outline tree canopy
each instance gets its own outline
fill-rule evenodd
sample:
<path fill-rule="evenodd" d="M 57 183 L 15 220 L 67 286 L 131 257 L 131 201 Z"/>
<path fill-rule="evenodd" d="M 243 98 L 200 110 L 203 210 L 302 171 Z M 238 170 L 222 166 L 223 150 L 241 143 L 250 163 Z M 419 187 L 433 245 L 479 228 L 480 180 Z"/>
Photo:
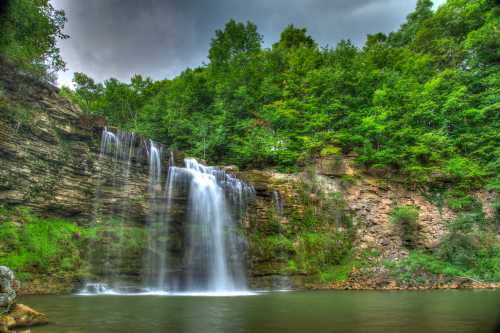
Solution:
<path fill-rule="evenodd" d="M 7 0 L 0 9 L 0 53 L 5 55 L 12 59 L 21 67 L 35 75 L 41 77 L 50 81 L 54 81 L 56 77 L 56 72 L 65 68 L 65 63 L 61 57 L 56 44 L 57 40 L 68 38 L 63 32 L 64 25 L 66 21 L 65 15 L 62 10 L 57 10 L 52 6 L 48 0 Z"/>
<path fill-rule="evenodd" d="M 232 20 L 214 34 L 208 54 L 209 63 L 195 69 L 188 69 L 172 80 L 154 81 L 137 76 L 128 84 L 111 79 L 99 84 L 79 72 L 75 76 L 76 90 L 65 92 L 88 112 L 105 115 L 112 125 L 136 131 L 196 156 L 203 157 L 214 163 L 230 163 L 245 167 L 275 167 L 288 170 L 302 167 L 320 157 L 351 153 L 364 167 L 398 173 L 414 184 L 436 184 L 457 183 L 469 188 L 481 185 L 499 187 L 500 161 L 499 133 L 500 83 L 499 7 L 491 0 L 450 0 L 433 12 L 431 0 L 419 0 L 415 9 L 398 30 L 387 35 L 381 33 L 369 35 L 364 46 L 360 49 L 347 40 L 341 41 L 333 48 L 320 48 L 305 29 L 289 25 L 269 50 L 261 48 L 262 38 L 253 22 L 239 23 Z"/>

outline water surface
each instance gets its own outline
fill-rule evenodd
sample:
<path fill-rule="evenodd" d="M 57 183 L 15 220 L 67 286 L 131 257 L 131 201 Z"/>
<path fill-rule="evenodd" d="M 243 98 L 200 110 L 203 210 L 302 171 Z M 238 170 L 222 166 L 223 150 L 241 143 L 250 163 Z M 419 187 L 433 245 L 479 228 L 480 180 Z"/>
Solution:
<path fill-rule="evenodd" d="M 252 296 L 226 297 L 170 296 L 38 296 L 22 297 L 20 301 L 46 313 L 51 321 L 50 325 L 33 329 L 32 332 L 70 333 L 120 332 L 149 333 L 192 332 L 365 332 L 416 332 L 433 333 L 455 332 L 464 333 L 495 332 L 500 308 L 500 291 L 475 290 L 461 291 L 418 291 L 390 292 L 361 291 L 301 292 L 264 293 Z"/>

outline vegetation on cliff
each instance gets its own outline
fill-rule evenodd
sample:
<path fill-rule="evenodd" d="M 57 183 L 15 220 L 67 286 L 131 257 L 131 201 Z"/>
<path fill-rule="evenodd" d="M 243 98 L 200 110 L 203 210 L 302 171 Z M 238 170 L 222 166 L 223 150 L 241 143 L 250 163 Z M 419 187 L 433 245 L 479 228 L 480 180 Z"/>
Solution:
<path fill-rule="evenodd" d="M 415 285 L 426 283 L 438 276 L 443 276 L 449 278 L 456 277 L 485 282 L 500 282 L 500 244 L 497 239 L 497 222 L 498 215 L 494 218 L 486 218 L 481 205 L 477 200 L 473 200 L 472 206 L 456 210 L 457 217 L 447 223 L 447 231 L 436 248 L 429 250 L 414 248 L 414 241 L 419 236 L 415 226 L 417 210 L 413 207 L 398 207 L 392 219 L 404 224 L 402 236 L 403 244 L 410 245 L 411 250 L 409 256 L 400 262 L 386 262 L 385 265 L 391 270 L 394 277 L 404 284 Z"/>
<path fill-rule="evenodd" d="M 22 281 L 31 281 L 35 279 L 52 277 L 66 283 L 65 287 L 76 281 L 85 278 L 92 278 L 94 274 L 102 276 L 113 272 L 92 271 L 92 267 L 98 267 L 105 270 L 105 266 L 102 262 L 91 266 L 92 252 L 106 253 L 97 259 L 108 262 L 119 261 L 121 257 L 117 254 L 140 254 L 145 243 L 145 233 L 144 228 L 131 226 L 124 228 L 111 218 L 101 221 L 100 225 L 82 226 L 68 218 L 45 217 L 34 213 L 27 207 L 6 208 L 0 205 L 0 256 L 2 265 L 6 265 L 18 273 L 18 278 Z M 122 265 L 136 267 L 129 262 L 123 262 Z M 47 286 L 47 291 L 51 291 L 50 286 Z"/>
<path fill-rule="evenodd" d="M 433 12 L 431 0 L 419 0 L 416 7 L 399 30 L 386 35 L 381 33 L 370 35 L 360 49 L 348 41 L 341 41 L 333 48 L 319 46 L 304 30 L 290 25 L 282 33 L 280 39 L 268 49 L 262 49 L 262 37 L 253 23 L 228 22 L 222 30 L 216 31 L 208 53 L 209 64 L 186 71 L 171 80 L 153 81 L 136 74 L 129 84 L 112 79 L 99 84 L 81 72 L 74 76 L 75 90 L 63 89 L 64 93 L 87 112 L 107 116 L 110 124 L 138 132 L 214 163 L 230 163 L 245 168 L 273 167 L 285 171 L 303 169 L 319 158 L 353 154 L 359 165 L 367 169 L 401 178 L 410 185 L 422 188 L 436 205 L 450 207 L 458 214 L 438 249 L 420 249 L 415 245 L 418 238 L 418 210 L 412 207 L 396 207 L 392 216 L 394 224 L 401 227 L 403 245 L 412 252 L 407 260 L 389 267 L 401 281 L 417 281 L 419 274 L 465 276 L 481 280 L 498 281 L 500 269 L 495 234 L 498 227 L 498 202 L 494 219 L 487 220 L 478 210 L 478 202 L 470 193 L 479 188 L 499 190 L 500 157 L 498 112 L 500 107 L 499 75 L 500 65 L 498 29 L 500 13 L 493 0 L 450 0 Z M 261 258 L 283 258 L 282 271 L 316 274 L 324 281 L 335 281 L 356 264 L 350 258 L 351 236 L 328 225 L 338 217 L 333 210 L 315 201 L 317 194 L 310 188 L 304 198 L 314 197 L 313 202 L 304 201 L 305 214 L 284 227 L 277 223 L 265 224 L 251 239 Z M 466 228 L 458 227 L 464 219 L 471 221 Z M 362 266 L 367 262 L 362 260 L 356 263 Z"/>

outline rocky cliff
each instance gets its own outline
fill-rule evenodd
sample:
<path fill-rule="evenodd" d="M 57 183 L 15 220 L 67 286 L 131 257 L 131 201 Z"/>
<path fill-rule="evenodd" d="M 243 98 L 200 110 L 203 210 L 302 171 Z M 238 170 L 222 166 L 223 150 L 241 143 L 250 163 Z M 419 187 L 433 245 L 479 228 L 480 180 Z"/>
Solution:
<path fill-rule="evenodd" d="M 242 226 L 248 238 L 247 264 L 250 284 L 257 288 L 266 287 L 279 288 L 302 287 L 381 288 L 394 287 L 395 283 L 383 263 L 386 259 L 397 261 L 405 258 L 409 251 L 402 240 L 401 226 L 391 222 L 391 215 L 396 207 L 411 206 L 417 209 L 415 249 L 432 249 L 438 245 L 446 231 L 446 225 L 456 214 L 444 205 L 427 198 L 421 189 L 410 189 L 403 183 L 387 177 L 372 175 L 356 167 L 351 156 L 323 158 L 302 173 L 284 174 L 269 170 L 239 171 L 229 166 L 225 169 L 256 187 L 256 197 L 247 211 Z M 0 204 L 4 206 L 17 206 L 30 207 L 38 215 L 68 218 L 84 230 L 96 217 L 96 190 L 100 184 L 99 205 L 104 215 L 112 217 L 117 214 L 135 229 L 141 229 L 146 222 L 146 213 L 149 208 L 148 187 L 148 168 L 141 141 L 137 140 L 137 157 L 131 163 L 126 186 L 119 191 L 104 180 L 115 177 L 110 156 L 99 157 L 99 142 L 105 123 L 104 119 L 85 115 L 65 98 L 59 96 L 57 88 L 40 82 L 16 70 L 7 60 L 0 58 Z M 120 263 L 121 274 L 138 279 L 146 245 L 144 233 L 133 231 L 137 242 L 126 251 L 126 261 Z M 65 279 L 54 273 L 41 272 L 35 266 L 27 282 L 27 291 L 39 292 L 45 282 L 40 276 L 51 275 L 55 287 L 49 291 L 71 290 L 69 285 L 79 280 L 80 271 Z M 483 191 L 475 194 L 489 216 L 494 214 L 493 203 L 496 194 Z M 121 244 L 101 229 L 97 243 L 95 234 L 92 245 L 98 253 L 103 242 Z M 173 254 L 178 253 L 182 243 L 181 239 L 169 248 Z M 117 201 L 125 202 L 126 211 L 118 212 L 114 208 Z M 175 199 L 182 212 L 183 197 Z M 84 231 L 74 231 L 76 242 Z M 181 213 L 176 224 L 183 223 Z M 86 272 L 84 274 L 100 274 L 104 272 Z M 79 269 L 86 264 L 78 262 Z M 80 250 L 83 256 L 89 251 Z"/>
<path fill-rule="evenodd" d="M 105 124 L 105 119 L 85 115 L 65 98 L 59 96 L 57 88 L 45 83 L 40 82 L 25 74 L 19 73 L 10 62 L 0 57 L 0 201 L 4 204 L 24 205 L 40 212 L 73 217 L 79 220 L 88 220 L 92 213 L 93 198 L 95 194 L 99 171 L 111 173 L 112 169 L 106 167 L 106 161 L 100 167 L 97 163 L 99 151 L 100 135 Z M 145 207 L 144 194 L 147 188 L 147 165 L 134 162 L 130 175 L 130 184 L 127 195 L 132 203 L 131 216 L 139 220 L 143 218 Z M 105 191 L 104 201 L 122 196 L 124 193 L 110 193 Z"/>

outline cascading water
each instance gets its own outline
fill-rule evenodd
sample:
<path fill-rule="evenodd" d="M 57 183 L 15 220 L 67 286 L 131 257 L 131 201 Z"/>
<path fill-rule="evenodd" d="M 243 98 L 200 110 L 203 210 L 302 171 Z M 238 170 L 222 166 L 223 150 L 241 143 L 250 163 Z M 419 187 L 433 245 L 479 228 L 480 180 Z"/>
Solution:
<path fill-rule="evenodd" d="M 93 226 L 95 227 L 103 225 L 103 216 L 108 216 L 113 215 L 115 228 L 112 230 L 117 241 L 108 240 L 115 245 L 103 255 L 95 255 L 99 250 L 91 242 L 90 249 L 90 257 L 99 261 L 93 265 L 99 273 L 109 284 L 120 280 L 119 276 L 122 256 L 121 253 L 123 237 L 123 220 L 127 218 L 129 206 L 128 205 L 129 181 L 131 162 L 135 152 L 136 136 L 132 133 L 120 132 L 114 133 L 105 129 L 102 134 L 99 158 L 98 163 L 98 183 L 94 203 L 94 209 Z M 108 193 L 110 190 L 122 196 L 110 199 Z M 93 288 L 100 290 L 105 288 L 103 283 L 100 288 Z M 89 283 L 88 286 L 97 285 L 94 283 Z"/>
<path fill-rule="evenodd" d="M 280 192 L 276 191 L 272 191 L 272 199 L 275 210 L 277 220 L 279 227 L 278 231 L 281 237 L 283 234 L 283 229 L 282 224 L 284 219 L 286 222 L 286 218 L 284 214 L 284 202 Z M 292 285 L 290 280 L 288 276 L 284 275 L 277 275 L 272 278 L 272 285 L 274 290 L 287 291 L 292 289 Z M 283 256 L 283 260 L 286 260 L 288 254 L 284 253 L 279 254 Z"/>
<path fill-rule="evenodd" d="M 186 269 L 175 282 L 170 284 L 170 290 L 188 292 L 232 292 L 246 290 L 246 283 L 243 259 L 240 255 L 245 250 L 245 241 L 238 229 L 238 222 L 245 207 L 254 189 L 217 168 L 204 166 L 194 159 L 185 159 L 185 167 L 170 166 L 168 185 L 169 198 L 173 197 L 175 191 L 184 189 L 187 193 L 188 199 L 186 221 L 184 261 Z"/>
<path fill-rule="evenodd" d="M 161 162 L 162 158 L 163 148 L 150 139 L 148 152 L 149 158 L 149 187 L 148 185 L 149 199 L 148 230 L 148 249 L 144 269 L 146 288 L 151 288 L 157 290 L 165 290 L 165 285 L 166 263 L 168 235 L 167 207 L 165 203 L 166 199 L 166 193 L 162 183 L 163 183 Z"/>
<path fill-rule="evenodd" d="M 254 196 L 254 189 L 218 168 L 203 165 L 194 159 L 184 159 L 185 167 L 175 166 L 172 152 L 170 153 L 168 174 L 162 166 L 162 162 L 165 158 L 162 146 L 152 141 L 147 142 L 143 141 L 149 167 L 147 235 L 143 266 L 144 288 L 147 293 L 166 294 L 190 293 L 219 294 L 223 293 L 238 294 L 247 291 L 243 253 L 246 247 L 245 240 L 239 226 L 249 200 Z M 82 291 L 83 294 L 115 294 L 123 288 L 120 277 L 121 254 L 115 251 L 122 239 L 122 227 L 126 224 L 128 191 L 131 163 L 144 159 L 145 154 L 137 153 L 134 148 L 142 145 L 133 134 L 123 133 L 114 133 L 104 130 L 101 144 L 99 185 L 96 192 L 95 221 L 97 225 L 104 214 L 103 207 L 111 208 L 107 215 L 119 215 L 118 244 L 111 241 L 109 246 L 115 250 L 105 249 L 104 260 L 98 260 L 97 264 L 102 266 L 97 269 L 106 283 L 96 282 L 88 283 Z M 104 198 L 108 198 L 111 192 L 117 196 L 111 199 L 111 204 L 103 205 Z"/>
<path fill-rule="evenodd" d="M 277 191 L 273 191 L 272 194 L 272 201 L 273 201 L 276 212 L 278 218 L 282 218 L 284 215 L 284 206 L 283 201 L 281 197 L 281 194 Z"/>

